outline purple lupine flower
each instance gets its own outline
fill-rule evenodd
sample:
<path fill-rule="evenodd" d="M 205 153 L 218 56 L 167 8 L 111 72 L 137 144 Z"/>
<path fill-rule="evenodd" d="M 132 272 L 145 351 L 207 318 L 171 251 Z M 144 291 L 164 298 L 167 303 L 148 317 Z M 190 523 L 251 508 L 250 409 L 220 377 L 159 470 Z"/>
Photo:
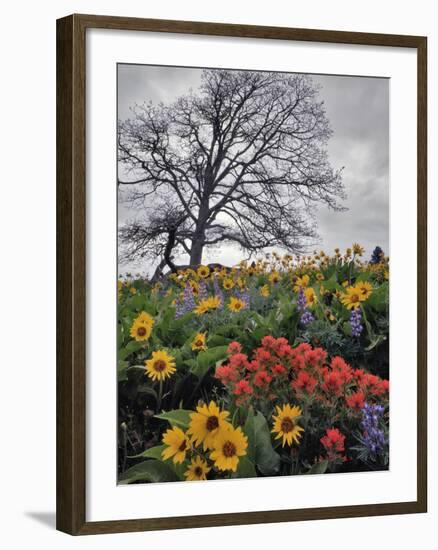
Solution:
<path fill-rule="evenodd" d="M 216 277 L 215 276 L 213 284 L 214 288 L 214 292 L 215 296 L 219 298 L 221 303 L 220 308 L 221 309 L 223 308 L 224 304 L 224 296 L 222 291 L 219 285 L 218 278 Z"/>
<path fill-rule="evenodd" d="M 300 320 L 303 325 L 306 325 L 314 321 L 315 319 L 311 312 L 307 310 L 303 313 L 302 314 Z"/>
<path fill-rule="evenodd" d="M 371 405 L 366 402 L 362 410 L 362 419 L 361 424 L 363 431 L 363 442 L 365 446 L 372 455 L 376 456 L 382 452 L 386 443 L 387 443 L 383 430 L 379 428 L 379 424 L 384 412 L 384 407 L 379 405 Z"/>
<path fill-rule="evenodd" d="M 250 295 L 248 291 L 237 291 L 235 296 L 245 302 L 245 306 L 248 310 L 250 307 Z"/>
<path fill-rule="evenodd" d="M 304 291 L 302 287 L 300 287 L 298 291 L 297 305 L 300 312 L 304 312 L 307 308 L 307 302 L 306 297 Z"/>
<path fill-rule="evenodd" d="M 353 337 L 360 337 L 361 334 L 363 330 L 363 327 L 361 323 L 362 319 L 361 309 L 359 308 L 354 308 L 351 312 L 349 321 Z"/>
<path fill-rule="evenodd" d="M 188 311 L 195 309 L 196 305 L 195 299 L 192 287 L 189 283 L 186 283 L 183 300 L 184 304 Z"/>
<path fill-rule="evenodd" d="M 184 290 L 183 299 L 178 301 L 176 304 L 176 310 L 175 317 L 178 318 L 189 312 L 194 310 L 196 306 L 195 298 L 194 297 L 193 290 L 190 284 L 187 282 Z"/>
<path fill-rule="evenodd" d="M 208 298 L 208 294 L 206 285 L 204 281 L 202 279 L 199 283 L 198 296 L 200 300 L 203 300 Z"/>
<path fill-rule="evenodd" d="M 301 314 L 300 321 L 303 325 L 307 325 L 314 321 L 315 319 L 311 312 L 307 309 L 307 300 L 304 291 L 304 289 L 300 286 L 298 293 L 297 301 L 297 305 L 298 309 Z"/>

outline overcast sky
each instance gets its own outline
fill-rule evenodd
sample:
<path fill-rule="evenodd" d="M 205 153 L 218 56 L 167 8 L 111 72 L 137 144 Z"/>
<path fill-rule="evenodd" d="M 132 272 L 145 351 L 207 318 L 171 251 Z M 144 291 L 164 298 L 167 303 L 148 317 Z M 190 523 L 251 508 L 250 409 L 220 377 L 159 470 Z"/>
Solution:
<path fill-rule="evenodd" d="M 324 101 L 327 116 L 334 132 L 328 144 L 330 162 L 335 169 L 343 167 L 343 180 L 348 199 L 343 203 L 348 209 L 344 212 L 334 212 L 322 205 L 315 211 L 321 243 L 317 247 L 331 253 L 335 247 L 344 249 L 356 241 L 366 247 L 366 256 L 370 255 L 373 248 L 378 244 L 389 254 L 389 80 L 380 78 L 312 75 L 313 80 L 321 86 L 320 99 Z M 179 96 L 199 86 L 202 69 L 190 69 L 178 67 L 159 67 L 140 65 L 118 65 L 118 115 L 121 120 L 131 117 L 130 107 L 147 101 L 168 103 L 173 101 Z M 204 262 L 216 261 L 229 265 L 237 263 L 243 256 L 239 249 L 229 246 L 222 246 L 220 250 L 215 250 L 205 255 Z M 132 271 L 150 272 L 151 265 L 131 264 L 120 266 L 120 272 Z M 124 205 L 119 204 L 119 224 L 134 216 Z"/>

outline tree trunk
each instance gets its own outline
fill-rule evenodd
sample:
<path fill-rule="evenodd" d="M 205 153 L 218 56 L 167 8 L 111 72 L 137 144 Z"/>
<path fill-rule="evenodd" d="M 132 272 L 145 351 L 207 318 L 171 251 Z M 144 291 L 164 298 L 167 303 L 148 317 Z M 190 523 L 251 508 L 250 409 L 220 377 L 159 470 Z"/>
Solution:
<path fill-rule="evenodd" d="M 208 201 L 205 201 L 201 206 L 198 215 L 198 219 L 196 225 L 196 229 L 193 237 L 191 249 L 190 254 L 190 265 L 197 265 L 202 263 L 202 256 L 205 239 L 205 235 L 206 225 L 208 217 Z"/>
<path fill-rule="evenodd" d="M 195 237 L 193 241 L 193 242 L 190 253 L 190 265 L 197 265 L 202 263 L 203 242 L 203 238 L 197 238 Z"/>

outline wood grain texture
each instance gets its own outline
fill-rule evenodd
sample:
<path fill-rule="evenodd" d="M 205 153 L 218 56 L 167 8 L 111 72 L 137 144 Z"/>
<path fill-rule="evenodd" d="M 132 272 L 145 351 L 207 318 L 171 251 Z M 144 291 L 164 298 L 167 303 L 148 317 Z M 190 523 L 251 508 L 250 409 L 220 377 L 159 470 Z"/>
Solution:
<path fill-rule="evenodd" d="M 427 512 L 427 223 L 427 41 L 425 37 L 239 25 L 87 15 L 73 15 L 57 21 L 57 529 L 74 535 L 264 523 Z M 98 28 L 224 36 L 416 48 L 418 58 L 418 173 L 417 178 L 418 200 L 418 364 L 418 395 L 417 500 L 412 502 L 208 515 L 93 522 L 86 522 L 86 433 L 85 428 L 86 406 L 86 366 L 85 355 L 86 333 L 86 314 L 85 275 L 86 271 L 85 114 L 85 33 L 87 28 Z"/>
<path fill-rule="evenodd" d="M 85 312 L 85 234 L 85 84 L 84 41 L 79 33 L 79 27 L 74 17 L 57 21 L 57 528 L 68 533 L 78 532 L 85 522 Z"/>

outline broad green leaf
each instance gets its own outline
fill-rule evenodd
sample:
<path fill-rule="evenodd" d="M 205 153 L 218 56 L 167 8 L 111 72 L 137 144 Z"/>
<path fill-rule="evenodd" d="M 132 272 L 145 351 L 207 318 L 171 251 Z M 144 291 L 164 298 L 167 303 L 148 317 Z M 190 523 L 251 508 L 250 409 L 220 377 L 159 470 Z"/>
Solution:
<path fill-rule="evenodd" d="M 379 287 L 374 289 L 370 297 L 364 303 L 364 307 L 368 308 L 372 308 L 379 312 L 383 312 L 387 311 L 389 306 L 388 283 L 384 283 Z"/>
<path fill-rule="evenodd" d="M 127 372 L 128 362 L 126 361 L 120 360 L 118 361 L 117 372 L 117 376 L 118 382 L 126 381 L 127 379 Z"/>
<path fill-rule="evenodd" d="M 164 462 L 157 460 L 147 460 L 132 467 L 125 471 L 119 478 L 119 484 L 126 485 L 137 481 L 150 482 L 157 482 L 178 481 L 179 477 L 171 466 Z"/>
<path fill-rule="evenodd" d="M 273 449 L 271 441 L 271 436 L 267 422 L 264 416 L 258 412 L 255 415 L 252 409 L 249 412 L 244 428 L 244 431 L 248 438 L 248 447 L 247 456 L 259 469 L 263 474 L 268 475 L 274 474 L 278 472 L 280 465 L 280 457 Z"/>
<path fill-rule="evenodd" d="M 155 417 L 163 420 L 167 420 L 172 426 L 174 426 L 185 429 L 188 428 L 190 421 L 190 415 L 193 411 L 182 409 L 176 409 L 171 411 L 165 412 L 155 416 Z"/>
<path fill-rule="evenodd" d="M 158 460 L 162 460 L 162 452 L 166 447 L 166 445 L 158 445 L 160 446 L 155 446 L 148 449 L 137 455 L 135 455 L 128 458 L 152 458 Z"/>
<path fill-rule="evenodd" d="M 307 472 L 304 473 L 308 474 L 322 474 L 326 472 L 328 465 L 328 460 L 324 460 L 314 464 Z"/>
<path fill-rule="evenodd" d="M 215 367 L 216 363 L 222 359 L 225 359 L 227 356 L 227 346 L 219 346 L 207 349 L 206 351 L 200 352 L 197 358 L 197 363 L 195 367 L 191 367 L 191 372 L 199 378 L 203 378 L 210 368 Z"/>
<path fill-rule="evenodd" d="M 366 351 L 370 351 L 374 348 L 381 344 L 382 342 L 386 340 L 386 336 L 382 335 L 375 335 L 375 336 L 371 342 L 365 349 Z"/>
<path fill-rule="evenodd" d="M 257 477 L 257 474 L 254 465 L 247 457 L 244 456 L 239 459 L 237 470 L 232 476 L 238 478 L 248 478 Z"/>
<path fill-rule="evenodd" d="M 158 398 L 157 393 L 153 388 L 145 384 L 142 384 L 138 386 L 137 392 L 143 394 L 149 395 L 155 399 L 156 402 Z"/>
<path fill-rule="evenodd" d="M 123 348 L 119 349 L 118 354 L 118 358 L 119 360 L 123 360 L 133 353 L 138 351 L 143 348 L 147 347 L 147 342 L 138 342 L 134 340 L 132 340 Z"/>
<path fill-rule="evenodd" d="M 219 334 L 213 334 L 212 336 L 207 338 L 208 346 L 211 348 L 219 346 L 223 346 L 228 345 L 231 341 L 231 339 Z"/>

